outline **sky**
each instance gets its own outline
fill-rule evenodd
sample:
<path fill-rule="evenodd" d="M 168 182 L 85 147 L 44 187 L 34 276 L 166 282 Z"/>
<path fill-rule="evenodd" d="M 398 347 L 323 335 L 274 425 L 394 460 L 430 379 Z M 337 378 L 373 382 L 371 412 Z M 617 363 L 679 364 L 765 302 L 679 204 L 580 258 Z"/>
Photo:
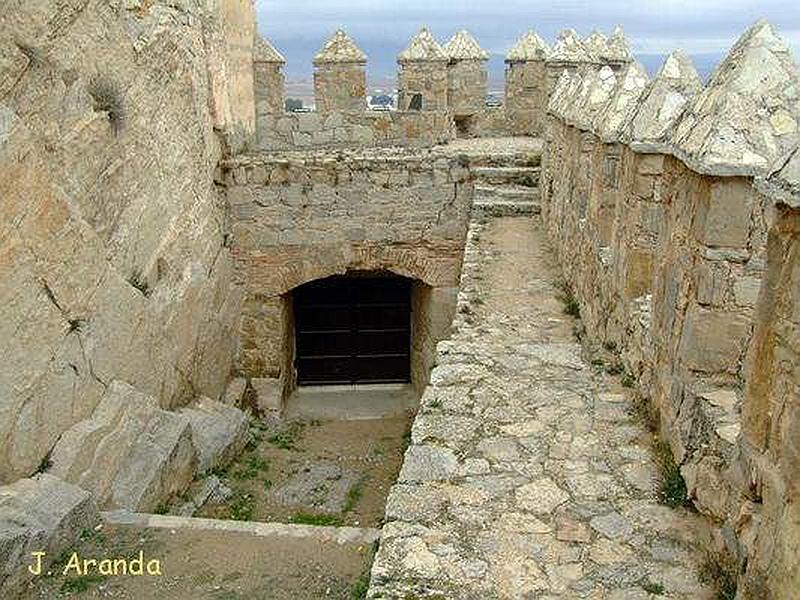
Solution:
<path fill-rule="evenodd" d="M 491 54 L 490 71 L 494 76 L 502 73 L 502 58 L 517 38 L 528 29 L 533 29 L 552 43 L 558 31 L 571 26 L 583 36 L 598 28 L 608 34 L 618 24 L 623 27 L 637 56 L 650 71 L 657 69 L 663 57 L 674 48 L 682 48 L 694 58 L 699 70 L 706 74 L 720 61 L 737 38 L 757 19 L 765 16 L 792 46 L 796 59 L 800 58 L 800 8 L 797 0 L 640 0 L 636 1 L 604 0 L 591 2 L 586 0 L 401 0 L 256 0 L 261 33 L 275 44 L 289 60 L 285 70 L 290 80 L 311 78 L 311 58 L 335 29 L 344 28 L 369 55 L 368 74 L 373 79 L 390 76 L 396 71 L 396 57 L 422 25 L 427 25 L 442 44 L 458 29 L 467 28 Z"/>

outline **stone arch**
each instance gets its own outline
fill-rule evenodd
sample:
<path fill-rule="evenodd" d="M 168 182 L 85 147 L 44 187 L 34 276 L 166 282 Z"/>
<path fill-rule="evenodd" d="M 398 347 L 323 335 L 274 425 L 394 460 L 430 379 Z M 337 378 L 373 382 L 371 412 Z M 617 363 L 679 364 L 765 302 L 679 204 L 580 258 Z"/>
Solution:
<path fill-rule="evenodd" d="M 282 295 L 305 283 L 354 270 L 373 271 L 386 271 L 421 282 L 433 288 L 442 287 L 457 286 L 460 273 L 460 261 L 457 257 L 443 256 L 440 250 L 423 248 L 366 246 L 345 252 L 334 250 L 317 252 L 312 256 L 305 256 L 281 265 L 276 271 L 273 293 Z"/>

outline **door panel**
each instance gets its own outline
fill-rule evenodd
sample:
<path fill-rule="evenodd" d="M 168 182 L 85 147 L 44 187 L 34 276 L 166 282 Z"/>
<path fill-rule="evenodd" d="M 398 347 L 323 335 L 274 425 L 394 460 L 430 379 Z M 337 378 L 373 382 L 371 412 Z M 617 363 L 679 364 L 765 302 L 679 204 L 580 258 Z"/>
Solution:
<path fill-rule="evenodd" d="M 394 276 L 336 276 L 300 286 L 293 292 L 295 316 L 298 384 L 392 382 L 409 382 L 410 376 L 411 280 Z"/>

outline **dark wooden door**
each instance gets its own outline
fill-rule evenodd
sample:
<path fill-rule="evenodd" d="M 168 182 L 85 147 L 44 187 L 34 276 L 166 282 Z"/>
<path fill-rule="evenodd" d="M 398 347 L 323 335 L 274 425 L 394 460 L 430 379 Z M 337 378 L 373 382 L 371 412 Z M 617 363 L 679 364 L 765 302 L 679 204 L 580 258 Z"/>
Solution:
<path fill-rule="evenodd" d="M 411 281 L 403 277 L 349 276 L 335 276 L 300 286 L 293 292 L 296 336 L 296 364 L 299 385 L 322 384 L 390 383 L 410 381 L 410 363 Z"/>

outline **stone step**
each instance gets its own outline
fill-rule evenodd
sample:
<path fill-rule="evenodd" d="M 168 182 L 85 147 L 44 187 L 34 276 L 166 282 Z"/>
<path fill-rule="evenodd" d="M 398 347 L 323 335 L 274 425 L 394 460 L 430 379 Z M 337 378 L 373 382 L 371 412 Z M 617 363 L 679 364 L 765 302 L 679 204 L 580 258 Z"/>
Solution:
<path fill-rule="evenodd" d="M 474 186 L 475 196 L 476 200 L 498 199 L 498 200 L 539 201 L 540 199 L 539 187 L 533 187 L 509 185 L 502 186 L 488 185 L 479 185 Z"/>
<path fill-rule="evenodd" d="M 491 199 L 487 200 L 477 200 L 474 204 L 472 209 L 480 215 L 490 217 L 530 216 L 539 214 L 541 210 L 540 205 L 538 201 L 527 201 Z"/>
<path fill-rule="evenodd" d="M 535 187 L 540 183 L 540 167 L 514 166 L 509 167 L 478 167 L 473 169 L 473 173 L 479 182 L 491 184 L 517 184 L 526 187 Z"/>

